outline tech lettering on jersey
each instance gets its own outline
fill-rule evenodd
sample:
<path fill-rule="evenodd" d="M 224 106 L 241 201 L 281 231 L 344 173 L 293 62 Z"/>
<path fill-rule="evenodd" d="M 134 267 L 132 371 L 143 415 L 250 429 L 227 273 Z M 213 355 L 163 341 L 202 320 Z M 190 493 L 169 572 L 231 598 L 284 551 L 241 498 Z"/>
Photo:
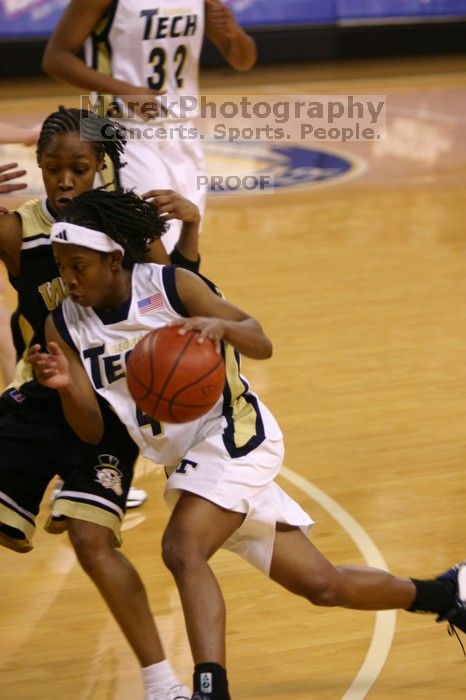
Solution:
<path fill-rule="evenodd" d="M 92 381 L 96 389 L 101 389 L 126 376 L 126 364 L 128 356 L 131 351 L 129 350 L 123 353 L 119 353 L 111 355 L 105 355 L 105 345 L 101 345 L 83 350 L 83 357 L 89 361 L 92 379 Z"/>
<path fill-rule="evenodd" d="M 194 96 L 199 94 L 198 77 L 198 66 L 203 42 L 205 18 L 204 0 L 119 0 L 111 5 L 115 8 L 86 42 L 85 51 L 87 64 L 101 72 L 132 85 L 145 86 L 164 95 L 168 101 L 175 101 L 174 116 L 153 95 L 145 96 L 141 104 L 141 96 L 137 96 L 136 104 L 132 99 L 133 108 L 123 107 L 118 99 L 118 109 L 123 111 L 124 116 L 116 115 L 120 119 L 139 122 L 160 118 L 187 119 L 187 115 L 182 112 L 178 104 L 181 95 Z M 114 100 L 114 96 L 102 97 L 106 106 Z M 197 109 L 190 109 L 189 119 L 197 115 Z"/>
<path fill-rule="evenodd" d="M 105 355 L 105 344 L 100 346 L 89 348 L 83 351 L 83 356 L 85 360 L 89 360 L 92 382 L 96 390 L 104 388 L 126 376 L 126 365 L 131 349 L 122 352 L 109 355 Z M 161 434 L 162 430 L 159 422 L 145 415 L 140 409 L 136 407 L 136 419 L 138 424 L 141 428 L 148 427 L 154 437 Z M 127 341 L 133 347 L 140 338 L 140 335 L 131 341 Z"/>
<path fill-rule="evenodd" d="M 143 31 L 142 36 L 143 40 L 158 40 L 168 38 L 176 38 L 190 36 L 194 36 L 198 26 L 198 16 L 195 14 L 191 14 L 168 16 L 159 16 L 159 9 L 140 10 L 140 16 L 144 21 Z"/>

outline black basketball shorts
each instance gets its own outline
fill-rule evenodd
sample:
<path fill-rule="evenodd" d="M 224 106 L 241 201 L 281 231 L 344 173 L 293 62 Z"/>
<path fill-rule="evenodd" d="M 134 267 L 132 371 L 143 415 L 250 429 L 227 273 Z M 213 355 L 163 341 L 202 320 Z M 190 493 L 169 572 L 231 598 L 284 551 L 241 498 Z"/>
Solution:
<path fill-rule="evenodd" d="M 116 542 L 120 542 L 120 527 L 139 449 L 128 434 L 126 428 L 106 403 L 100 401 L 105 425 L 104 436 L 98 445 L 91 445 L 80 441 L 67 424 L 62 412 L 58 395 L 30 381 L 18 391 L 14 389 L 4 393 L 0 400 L 0 522 L 23 533 L 29 544 L 35 531 L 35 521 L 47 484 L 58 474 L 63 480 L 63 487 L 53 506 L 54 513 L 65 518 L 76 518 L 108 527 L 114 532 Z M 58 530 L 51 525 L 45 528 L 54 533 Z"/>

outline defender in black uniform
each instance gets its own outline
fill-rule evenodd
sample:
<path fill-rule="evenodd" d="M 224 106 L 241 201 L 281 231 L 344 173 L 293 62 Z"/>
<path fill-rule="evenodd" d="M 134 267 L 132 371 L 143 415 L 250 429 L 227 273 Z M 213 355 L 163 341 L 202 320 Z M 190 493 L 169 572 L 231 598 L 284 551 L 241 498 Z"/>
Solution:
<path fill-rule="evenodd" d="M 45 489 L 52 478 L 58 473 L 65 483 L 53 509 L 61 518 L 48 521 L 48 529 L 56 532 L 66 528 L 81 565 L 97 586 L 133 649 L 143 669 L 146 698 L 189 698 L 188 691 L 181 686 L 164 656 L 141 579 L 133 567 L 116 548 L 120 540 L 120 528 L 138 449 L 114 413 L 102 402 L 106 432 L 98 445 L 83 444 L 66 424 L 56 392 L 45 389 L 35 381 L 27 358 L 23 357 L 18 364 L 14 384 L 0 399 L 0 544 L 19 552 L 29 552 L 35 528 L 35 520 Z M 38 140 L 37 157 L 48 199 L 29 201 L 17 211 L 0 216 L 0 258 L 7 267 L 10 281 L 18 293 L 21 331 L 26 350 L 34 342 L 44 343 L 43 331 L 46 315 L 63 300 L 66 292 L 55 264 L 49 239 L 50 228 L 57 213 L 75 196 L 93 188 L 95 174 L 105 167 L 105 157 L 110 158 L 116 171 L 122 166 L 123 143 L 115 125 L 86 111 L 61 108 L 45 120 Z M 168 190 L 150 192 L 164 217 L 154 219 L 154 231 L 163 232 L 167 218 L 182 218 L 185 222 L 184 236 L 171 260 L 195 269 L 198 265 L 197 241 L 198 211 L 194 205 Z M 165 263 L 171 261 L 158 241 L 148 253 L 148 260 Z"/>

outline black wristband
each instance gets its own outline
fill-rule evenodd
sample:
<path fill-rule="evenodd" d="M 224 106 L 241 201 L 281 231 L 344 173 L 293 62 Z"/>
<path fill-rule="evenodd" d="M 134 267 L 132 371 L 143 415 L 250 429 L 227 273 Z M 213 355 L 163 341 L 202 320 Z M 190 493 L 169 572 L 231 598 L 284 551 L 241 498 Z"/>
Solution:
<path fill-rule="evenodd" d="M 184 268 L 196 273 L 199 271 L 200 263 L 200 255 L 196 261 L 192 261 L 181 254 L 177 246 L 173 250 L 170 255 L 170 257 L 172 264 L 177 265 Z"/>

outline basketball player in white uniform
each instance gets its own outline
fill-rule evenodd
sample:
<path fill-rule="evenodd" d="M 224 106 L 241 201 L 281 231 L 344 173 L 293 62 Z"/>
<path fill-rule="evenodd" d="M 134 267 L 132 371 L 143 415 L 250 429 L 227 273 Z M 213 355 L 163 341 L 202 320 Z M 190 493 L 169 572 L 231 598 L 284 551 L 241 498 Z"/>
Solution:
<path fill-rule="evenodd" d="M 193 700 L 230 700 L 226 670 L 224 600 L 208 561 L 220 546 L 232 549 L 290 591 L 318 605 L 370 610 L 399 608 L 413 612 L 430 612 L 466 633 L 466 561 L 431 580 L 404 579 L 371 567 L 333 566 L 306 537 L 313 521 L 274 481 L 283 458 L 283 437 L 275 420 L 240 374 L 238 353 L 260 360 L 271 356 L 272 346 L 256 320 L 224 299 L 200 277 L 180 268 L 141 263 L 144 246 L 151 241 L 143 221 L 136 228 L 131 221 L 132 194 L 91 191 L 78 197 L 64 210 L 61 222 L 53 225 L 51 237 L 58 266 L 71 295 L 47 319 L 48 355 L 35 346 L 31 357 L 40 382 L 59 391 L 65 415 L 82 440 L 99 441 L 103 425 L 95 391 L 108 401 L 142 450 L 158 463 L 169 464 L 166 495 L 173 512 L 163 538 L 163 560 L 175 577 L 182 603 L 195 666 Z M 126 354 L 147 331 L 169 323 L 180 326 L 180 333 L 195 330 L 201 341 L 209 336 L 225 356 L 226 378 L 224 395 L 204 417 L 181 425 L 159 424 L 140 414 L 128 391 L 125 375 Z"/>
<path fill-rule="evenodd" d="M 203 218 L 206 190 L 204 185 L 199 185 L 198 177 L 206 173 L 201 143 L 194 135 L 195 110 L 183 110 L 180 100 L 183 96 L 198 98 L 198 72 L 200 55 L 205 32 L 229 63 L 238 70 L 248 70 L 256 61 L 255 43 L 237 23 L 231 11 L 219 0 L 158 0 L 71 0 L 47 46 L 43 62 L 44 70 L 57 78 L 70 82 L 98 97 L 100 106 L 123 103 L 123 114 L 117 114 L 119 122 L 129 129 L 125 151 L 126 166 L 121 174 L 121 184 L 141 194 L 152 188 L 171 188 L 196 204 Z M 163 242 L 170 253 L 179 236 L 179 222 L 172 222 L 170 230 L 164 235 Z M 132 116 L 128 115 L 129 101 L 144 104 L 143 112 L 129 107 Z M 78 56 L 78 52 L 85 45 L 86 64 Z"/>

